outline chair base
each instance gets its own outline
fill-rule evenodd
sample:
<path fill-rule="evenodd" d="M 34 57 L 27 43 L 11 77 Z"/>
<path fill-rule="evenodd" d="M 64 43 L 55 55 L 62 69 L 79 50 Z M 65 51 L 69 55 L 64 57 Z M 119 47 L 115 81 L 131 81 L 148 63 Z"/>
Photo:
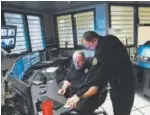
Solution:
<path fill-rule="evenodd" d="M 97 115 L 102 114 L 103 115 L 107 115 L 107 113 L 103 111 L 97 111 L 93 113 L 93 115 Z"/>

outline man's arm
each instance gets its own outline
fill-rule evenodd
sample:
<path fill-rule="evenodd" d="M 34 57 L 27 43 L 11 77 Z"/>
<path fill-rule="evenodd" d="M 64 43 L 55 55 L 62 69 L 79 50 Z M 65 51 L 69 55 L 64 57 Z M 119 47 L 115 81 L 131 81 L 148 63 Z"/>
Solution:
<path fill-rule="evenodd" d="M 66 105 L 65 103 L 65 107 L 74 108 L 76 108 L 77 104 L 80 100 L 82 98 L 87 98 L 96 94 L 98 89 L 96 86 L 93 86 L 88 89 L 88 90 L 83 96 L 79 98 L 76 94 L 67 100 Z"/>
<path fill-rule="evenodd" d="M 90 87 L 86 93 L 83 93 L 85 94 L 80 97 L 81 98 L 87 98 L 94 95 L 98 92 L 98 87 L 97 86 L 94 86 Z"/>
<path fill-rule="evenodd" d="M 101 91 L 107 84 L 109 75 L 108 76 L 109 67 L 109 63 L 106 57 L 106 55 L 108 55 L 106 51 L 103 51 L 99 50 L 99 52 L 97 52 L 93 60 L 93 65 L 90 71 L 89 72 L 88 79 L 86 81 L 77 93 L 78 98 L 79 97 L 82 97 L 89 89 L 92 86 L 98 86 Z"/>
<path fill-rule="evenodd" d="M 60 95 L 64 95 L 66 92 L 68 87 L 69 88 L 71 85 L 71 81 L 72 77 L 71 79 L 73 72 L 74 69 L 72 64 L 71 67 L 68 73 L 67 74 L 67 75 L 64 80 L 63 85 L 61 88 L 61 89 L 58 90 L 58 94 Z"/>
<path fill-rule="evenodd" d="M 72 64 L 69 71 L 68 71 L 67 75 L 64 80 L 64 82 L 62 88 L 65 89 L 66 89 L 71 86 L 71 82 L 72 78 L 70 78 L 74 75 L 73 74 L 74 69 L 73 64 Z"/>
<path fill-rule="evenodd" d="M 70 87 L 71 85 L 71 83 L 69 81 L 65 80 L 63 84 L 62 89 L 66 89 Z"/>

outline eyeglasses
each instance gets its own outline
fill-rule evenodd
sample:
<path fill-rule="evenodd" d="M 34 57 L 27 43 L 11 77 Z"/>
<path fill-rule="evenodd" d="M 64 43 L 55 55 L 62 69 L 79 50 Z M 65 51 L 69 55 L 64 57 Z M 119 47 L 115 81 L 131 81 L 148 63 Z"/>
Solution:
<path fill-rule="evenodd" d="M 84 60 L 79 60 L 77 61 L 72 61 L 76 64 L 78 64 Z"/>

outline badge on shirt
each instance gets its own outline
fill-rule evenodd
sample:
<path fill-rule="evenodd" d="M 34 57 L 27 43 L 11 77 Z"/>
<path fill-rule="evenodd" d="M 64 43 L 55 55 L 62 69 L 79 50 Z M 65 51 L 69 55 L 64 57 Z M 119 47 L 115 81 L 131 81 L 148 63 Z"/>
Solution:
<path fill-rule="evenodd" d="M 97 58 L 93 58 L 93 65 L 96 65 L 97 63 Z"/>
<path fill-rule="evenodd" d="M 88 69 L 86 67 L 85 72 L 85 74 L 88 73 Z"/>

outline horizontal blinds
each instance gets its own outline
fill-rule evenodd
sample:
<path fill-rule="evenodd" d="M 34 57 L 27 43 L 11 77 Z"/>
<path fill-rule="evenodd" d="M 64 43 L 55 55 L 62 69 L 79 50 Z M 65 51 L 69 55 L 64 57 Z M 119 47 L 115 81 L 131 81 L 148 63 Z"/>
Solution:
<path fill-rule="evenodd" d="M 27 15 L 27 17 L 29 32 L 30 38 L 32 51 L 43 50 L 44 49 L 44 45 L 42 33 L 41 21 L 39 16 L 35 16 Z"/>
<path fill-rule="evenodd" d="M 118 37 L 123 44 L 126 44 L 126 38 L 128 42 L 128 45 L 130 45 L 134 44 L 134 11 L 133 7 L 127 6 L 116 6 L 112 5 L 111 8 L 111 27 L 112 33 Z"/>
<path fill-rule="evenodd" d="M 139 19 L 139 23 L 142 24 L 150 24 L 150 7 L 139 7 L 138 11 Z"/>
<path fill-rule="evenodd" d="M 83 33 L 87 31 L 93 31 L 94 29 L 94 12 L 92 11 L 87 11 L 89 12 L 78 13 L 77 12 L 74 16 L 76 22 L 76 26 L 77 38 L 77 44 L 80 45 L 81 45 L 81 41 Z"/>
<path fill-rule="evenodd" d="M 17 26 L 17 28 L 16 41 L 15 48 L 11 50 L 11 53 L 18 53 L 18 54 L 22 52 L 28 51 L 29 50 L 28 46 L 28 42 L 26 37 L 25 34 L 24 20 L 22 14 L 13 13 L 5 12 L 4 11 L 4 16 L 6 24 L 7 25 Z"/>
<path fill-rule="evenodd" d="M 59 41 L 60 48 L 74 48 L 73 34 L 72 31 L 72 24 L 71 15 L 64 15 L 62 16 L 57 16 L 57 23 L 58 31 L 57 29 L 58 33 Z"/>

